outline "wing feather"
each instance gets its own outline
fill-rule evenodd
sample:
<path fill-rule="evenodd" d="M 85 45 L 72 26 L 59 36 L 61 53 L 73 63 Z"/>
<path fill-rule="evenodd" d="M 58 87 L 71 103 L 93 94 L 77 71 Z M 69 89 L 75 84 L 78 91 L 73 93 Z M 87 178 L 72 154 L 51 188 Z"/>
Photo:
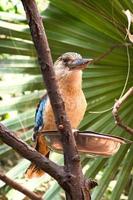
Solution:
<path fill-rule="evenodd" d="M 35 134 L 41 129 L 44 124 L 43 116 L 45 112 L 46 103 L 47 103 L 48 96 L 46 93 L 41 99 L 37 107 L 35 115 L 35 119 L 34 134 Z"/>

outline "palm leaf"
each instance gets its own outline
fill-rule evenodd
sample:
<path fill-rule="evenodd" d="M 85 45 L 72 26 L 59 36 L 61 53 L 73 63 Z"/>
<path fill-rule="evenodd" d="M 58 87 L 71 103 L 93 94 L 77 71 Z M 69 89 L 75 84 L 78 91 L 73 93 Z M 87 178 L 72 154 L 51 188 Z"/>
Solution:
<path fill-rule="evenodd" d="M 133 12 L 133 1 L 123 1 L 117 0 L 112 2 L 111 0 L 106 1 L 82 0 L 72 1 L 51 0 L 48 9 L 41 13 L 44 19 L 46 31 L 54 60 L 61 54 L 68 51 L 73 51 L 81 53 L 85 57 L 95 58 L 94 62 L 83 74 L 83 88 L 88 104 L 87 110 L 84 119 L 80 125 L 80 130 L 92 130 L 110 134 L 122 136 L 131 139 L 126 132 L 116 126 L 111 112 L 114 102 L 133 85 L 133 71 L 132 67 L 133 63 L 132 52 L 133 47 L 128 40 L 125 40 L 127 20 L 122 11 L 128 9 Z M 4 114 L 16 110 L 21 113 L 11 120 L 5 120 L 3 123 L 13 130 L 17 131 L 21 129 L 27 129 L 22 137 L 25 141 L 29 141 L 31 134 L 31 129 L 34 123 L 34 108 L 36 103 L 42 94 L 43 85 L 42 81 L 35 57 L 36 55 L 33 43 L 31 41 L 31 37 L 23 16 L 0 12 L 0 41 L 0 51 L 2 60 L 0 64 L 0 73 L 3 79 L 0 83 L 0 89 L 3 100 L 0 104 L 0 114 Z M 121 195 L 129 195 L 128 199 L 132 199 L 132 192 L 133 184 L 128 183 L 131 181 L 133 183 L 132 176 L 132 169 L 133 161 L 132 157 L 133 149 L 129 146 L 123 146 L 116 155 L 111 158 L 93 158 L 84 157 L 82 163 L 85 176 L 95 178 L 99 181 L 99 186 L 93 190 L 92 195 L 93 200 L 104 199 L 121 199 Z M 124 122 L 132 127 L 133 116 L 132 118 L 133 101 L 131 97 L 122 107 L 120 114 Z M 44 196 L 46 200 L 53 198 L 53 194 L 59 200 L 61 191 L 58 185 L 53 182 L 53 187 L 50 188 Z M 11 153 L 11 149 L 2 144 L 0 148 L 0 157 L 6 153 Z M 18 81 L 8 81 L 4 79 L 5 75 L 11 76 L 14 74 L 16 75 L 12 77 Z M 11 101 L 4 102 L 6 94 L 11 95 Z M 112 187 L 111 183 L 115 181 L 116 187 Z M 28 109 L 29 105 L 33 108 L 33 110 Z M 41 92 L 36 93 L 37 89 Z M 125 189 L 128 185 L 129 190 Z"/>

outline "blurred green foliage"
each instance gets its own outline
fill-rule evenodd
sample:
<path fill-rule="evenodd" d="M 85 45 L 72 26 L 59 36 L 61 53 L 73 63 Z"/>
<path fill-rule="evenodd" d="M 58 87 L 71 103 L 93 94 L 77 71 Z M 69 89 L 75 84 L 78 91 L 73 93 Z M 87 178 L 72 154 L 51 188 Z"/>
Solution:
<path fill-rule="evenodd" d="M 115 125 L 111 111 L 116 98 L 117 99 L 133 85 L 133 59 L 132 55 L 133 47 L 128 39 L 125 40 L 127 21 L 126 17 L 121 10 L 129 9 L 133 14 L 133 1 L 110 0 L 106 1 L 102 0 L 98 1 L 92 0 L 81 0 L 73 1 L 51 0 L 48 7 L 44 12 L 44 7 L 47 7 L 48 2 L 43 6 L 44 1 L 38 1 L 40 11 L 45 23 L 46 31 L 54 60 L 63 53 L 69 51 L 73 51 L 81 53 L 85 57 L 95 58 L 95 63 L 83 72 L 83 88 L 88 104 L 87 110 L 84 119 L 79 128 L 83 130 L 87 129 L 110 134 L 121 136 L 132 139 L 127 133 Z M 19 0 L 4 1 L 0 0 L 0 88 L 0 114 L 3 125 L 4 124 L 14 131 L 25 141 L 31 143 L 32 130 L 34 123 L 34 116 L 36 104 L 45 91 L 44 90 L 39 68 L 36 59 L 36 55 L 22 7 Z M 95 200 L 132 200 L 133 194 L 133 176 L 132 172 L 133 160 L 133 151 L 132 146 L 128 145 L 122 147 L 116 155 L 110 158 L 89 158 L 86 154 L 82 158 L 82 164 L 85 175 L 98 180 L 99 186 L 92 191 L 92 199 Z M 1 143 L 0 148 L 0 164 L 10 177 L 24 183 L 33 190 L 38 186 L 44 182 L 42 190 L 47 191 L 44 196 L 45 200 L 61 199 L 62 191 L 58 185 L 49 177 L 27 182 L 23 178 L 23 174 L 29 162 L 21 158 L 9 147 Z M 132 113 L 133 107 L 133 100 L 131 96 L 126 103 L 121 107 L 120 114 L 124 122 L 132 127 L 133 117 Z M 20 199 L 24 199 L 24 196 L 0 182 L 0 192 L 10 200 Z M 63 163 L 61 155 L 56 154 L 52 154 L 52 159 L 59 163 Z"/>

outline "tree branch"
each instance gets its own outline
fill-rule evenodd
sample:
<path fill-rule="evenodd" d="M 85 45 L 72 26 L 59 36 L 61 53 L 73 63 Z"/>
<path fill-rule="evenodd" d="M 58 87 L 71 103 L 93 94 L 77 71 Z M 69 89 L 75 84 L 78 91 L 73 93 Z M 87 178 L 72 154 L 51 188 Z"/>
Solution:
<path fill-rule="evenodd" d="M 26 195 L 28 197 L 33 200 L 44 200 L 42 198 L 33 192 L 29 190 L 15 181 L 6 176 L 3 172 L 0 172 L 0 179 L 10 186 L 11 187 Z"/>
<path fill-rule="evenodd" d="M 118 112 L 122 104 L 125 100 L 127 100 L 128 97 L 132 95 L 133 95 L 133 87 L 131 87 L 118 101 L 117 99 L 114 105 L 112 113 L 114 117 L 115 121 L 116 124 L 125 130 L 132 135 L 133 135 L 133 129 L 124 124 L 118 114 Z"/>
<path fill-rule="evenodd" d="M 25 158 L 36 164 L 39 168 L 43 170 L 49 174 L 58 181 L 59 184 L 62 185 L 62 180 L 64 176 L 64 171 L 63 167 L 59 166 L 58 165 L 51 161 L 41 154 L 34 149 L 29 146 L 24 142 L 20 139 L 15 136 L 15 133 L 9 130 L 3 125 L 0 122 L 0 140 L 1 138 L 3 142 L 10 146 L 14 149 Z"/>
<path fill-rule="evenodd" d="M 65 165 L 66 177 L 64 180 L 66 186 L 68 187 L 69 193 L 67 196 L 69 196 L 69 199 L 78 200 L 86 199 L 89 200 L 90 198 L 89 192 L 86 190 L 85 183 L 84 179 L 80 162 L 80 157 L 79 157 L 74 136 L 73 136 L 70 123 L 67 117 L 65 112 L 64 103 L 61 97 L 56 81 L 55 74 L 53 68 L 53 64 L 51 55 L 47 39 L 41 18 L 37 9 L 37 8 L 36 4 L 34 0 L 21 0 L 23 4 L 27 17 L 27 18 L 30 28 L 31 33 L 37 53 L 39 62 L 40 63 L 43 79 L 45 83 L 53 110 L 55 116 L 55 120 L 57 125 L 57 128 L 60 132 L 62 136 L 62 141 L 64 153 L 64 161 Z"/>
<path fill-rule="evenodd" d="M 132 48 L 132 44 L 130 43 L 125 43 L 121 44 L 116 44 L 112 46 L 105 52 L 101 54 L 101 55 L 94 59 L 92 63 L 97 64 L 97 63 L 105 58 L 113 52 L 111 51 L 113 51 L 118 48 L 124 48 L 122 47 L 126 48 L 124 47 L 130 47 L 131 46 Z"/>

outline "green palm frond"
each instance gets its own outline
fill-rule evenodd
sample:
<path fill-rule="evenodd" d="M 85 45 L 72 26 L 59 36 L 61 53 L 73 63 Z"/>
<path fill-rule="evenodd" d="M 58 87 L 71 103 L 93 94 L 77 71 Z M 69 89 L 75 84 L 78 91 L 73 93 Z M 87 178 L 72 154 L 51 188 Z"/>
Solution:
<path fill-rule="evenodd" d="M 68 51 L 74 51 L 80 53 L 85 57 L 94 58 L 94 63 L 85 70 L 83 74 L 83 89 L 87 99 L 88 105 L 84 119 L 80 126 L 80 130 L 92 130 L 108 134 L 121 136 L 132 139 L 125 131 L 115 125 L 111 111 L 115 101 L 129 89 L 133 84 L 133 58 L 132 56 L 133 46 L 127 38 L 125 41 L 127 22 L 126 17 L 122 11 L 128 9 L 133 13 L 133 2 L 131 1 L 110 0 L 106 1 L 84 0 L 71 1 L 51 0 L 48 8 L 42 14 L 49 42 L 54 60 L 61 54 Z M 5 119 L 4 124 L 14 131 L 24 130 L 21 136 L 25 141 L 30 141 L 34 119 L 34 115 L 35 105 L 40 97 L 44 93 L 43 84 L 36 58 L 36 54 L 25 18 L 19 14 L 10 15 L 4 12 L 0 12 L 0 51 L 1 55 L 0 70 L 0 95 L 2 99 L 0 102 L 0 115 L 4 115 L 17 109 L 17 116 L 13 119 Z M 88 158 L 87 155 L 83 158 L 83 170 L 86 177 L 97 178 L 99 186 L 92 191 L 92 200 L 107 200 L 132 199 L 133 177 L 132 171 L 133 161 L 132 155 L 133 151 L 131 144 L 122 147 L 115 156 L 108 158 Z M 132 117 L 133 104 L 133 100 L 131 96 L 123 105 L 120 114 L 124 122 L 132 127 L 133 115 Z M 61 191 L 57 184 L 53 183 L 44 196 L 46 200 L 52 199 L 54 195 L 59 200 Z M 10 154 L 12 150 L 3 143 L 0 147 L 0 158 L 7 154 L 6 153 Z M 10 101 L 5 101 L 6 95 L 10 95 Z M 7 81 L 5 75 L 9 77 Z"/>

